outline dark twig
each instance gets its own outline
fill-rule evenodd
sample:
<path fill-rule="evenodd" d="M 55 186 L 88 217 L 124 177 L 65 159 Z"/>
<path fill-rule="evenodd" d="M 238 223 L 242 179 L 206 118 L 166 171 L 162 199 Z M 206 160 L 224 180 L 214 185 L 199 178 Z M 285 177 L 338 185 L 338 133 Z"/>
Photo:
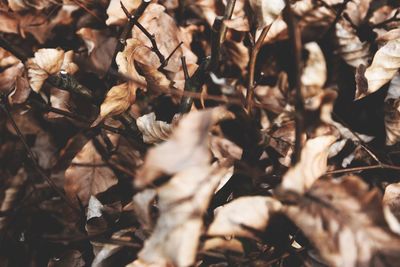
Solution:
<path fill-rule="evenodd" d="M 225 9 L 224 16 L 215 18 L 212 28 L 211 49 L 211 56 L 210 71 L 214 71 L 218 68 L 220 59 L 220 54 L 221 46 L 225 40 L 226 34 L 228 27 L 224 24 L 224 20 L 228 20 L 231 19 L 235 6 L 236 0 L 229 0 Z"/>
<path fill-rule="evenodd" d="M 259 37 L 252 48 L 251 51 L 249 63 L 249 75 L 247 92 L 246 97 L 246 108 L 249 114 L 251 112 L 253 99 L 254 95 L 254 90 L 255 86 L 254 82 L 255 70 L 256 61 L 258 53 L 267 34 L 271 26 L 271 25 L 264 27 Z"/>
<path fill-rule="evenodd" d="M 60 89 L 65 90 L 66 90 L 73 93 L 78 94 L 88 99 L 92 99 L 93 95 L 92 91 L 78 82 L 75 77 L 61 70 L 59 74 L 50 76 L 47 80 L 50 84 Z"/>
<path fill-rule="evenodd" d="M 46 181 L 49 185 L 57 194 L 62 199 L 75 211 L 80 215 L 80 211 L 77 209 L 57 186 L 51 178 L 47 176 L 40 166 L 38 164 L 33 153 L 16 123 L 9 109 L 7 99 L 8 98 L 2 97 L 0 101 L 1 101 L 0 105 L 2 109 L 3 109 L 12 125 L 23 145 L 28 155 L 28 157 L 31 161 L 33 165 L 34 168 L 44 181 Z"/>
<path fill-rule="evenodd" d="M 181 41 L 168 56 L 164 61 L 163 61 L 158 69 L 159 70 L 161 70 L 168 65 L 169 61 L 171 58 L 180 47 L 182 46 L 183 42 Z"/>
<path fill-rule="evenodd" d="M 187 92 L 198 92 L 202 89 L 201 88 L 205 82 L 208 72 L 208 70 L 210 63 L 210 59 L 211 58 L 207 57 L 202 62 L 193 75 L 189 79 L 185 80 L 185 86 L 184 91 Z M 182 97 L 180 105 L 180 111 L 181 113 L 185 113 L 189 112 L 192 106 L 193 102 L 193 98 L 190 96 L 186 95 Z"/>
<path fill-rule="evenodd" d="M 304 106 L 302 94 L 301 89 L 301 75 L 302 71 L 301 52 L 302 51 L 301 34 L 297 25 L 296 19 L 291 8 L 290 2 L 289 0 L 285 0 L 286 5 L 284 11 L 284 18 L 288 26 L 288 33 L 292 48 L 292 52 L 294 57 L 294 61 L 293 76 L 291 80 L 291 86 L 295 92 L 295 114 L 294 112 L 295 120 L 295 145 L 293 154 L 292 159 L 292 164 L 296 163 L 300 160 L 302 147 L 302 137 L 304 130 Z"/>
<path fill-rule="evenodd" d="M 396 17 L 400 14 L 400 8 L 398 8 L 395 13 L 392 17 L 384 21 L 383 21 L 380 23 L 373 25 L 373 28 L 381 28 L 392 22 L 400 21 L 400 18 Z"/>

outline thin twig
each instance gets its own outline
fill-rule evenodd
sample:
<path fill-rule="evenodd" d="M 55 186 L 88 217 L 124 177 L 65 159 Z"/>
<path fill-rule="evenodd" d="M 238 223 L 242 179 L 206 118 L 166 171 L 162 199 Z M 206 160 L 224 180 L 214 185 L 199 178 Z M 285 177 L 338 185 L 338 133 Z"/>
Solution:
<path fill-rule="evenodd" d="M 161 64 L 159 68 L 157 69 L 160 70 L 161 70 L 168 65 L 169 61 L 171 58 L 180 47 L 182 46 L 183 42 L 182 40 L 174 49 Z"/>
<path fill-rule="evenodd" d="M 34 168 L 44 181 L 48 183 L 49 185 L 57 194 L 62 199 L 75 211 L 79 214 L 80 214 L 80 212 L 75 206 L 64 194 L 57 186 L 51 178 L 46 175 L 42 169 L 38 164 L 33 153 L 16 123 L 9 109 L 7 100 L 8 99 L 3 97 L 1 100 L 1 104 L 0 105 L 1 107 L 5 112 L 8 118 L 17 134 L 23 145 L 25 149 L 28 154 L 28 158 L 30 159 L 32 163 Z"/>
<path fill-rule="evenodd" d="M 271 26 L 271 25 L 264 27 L 259 37 L 252 48 L 251 51 L 249 63 L 249 75 L 247 92 L 246 97 L 246 110 L 250 113 L 251 109 L 252 111 L 254 92 L 254 85 L 255 69 L 256 61 L 258 53 L 267 34 Z"/>
<path fill-rule="evenodd" d="M 348 168 L 330 171 L 329 171 L 325 173 L 329 175 L 334 174 L 340 174 L 354 172 L 358 172 L 367 170 L 380 169 L 386 169 L 391 170 L 400 171 L 400 166 L 397 166 L 385 164 L 377 164 L 375 165 L 367 166 Z"/>
<path fill-rule="evenodd" d="M 302 137 L 304 130 L 304 104 L 301 89 L 301 75 L 302 71 L 301 52 L 302 51 L 301 34 L 297 25 L 296 19 L 291 8 L 290 2 L 289 0 L 285 0 L 286 5 L 284 11 L 284 18 L 288 26 L 288 33 L 292 48 L 292 52 L 294 57 L 294 64 L 292 81 L 291 85 L 293 89 L 291 90 L 295 90 L 295 104 L 294 102 L 295 110 L 295 145 L 293 154 L 292 159 L 292 164 L 296 163 L 300 160 L 302 147 Z"/>

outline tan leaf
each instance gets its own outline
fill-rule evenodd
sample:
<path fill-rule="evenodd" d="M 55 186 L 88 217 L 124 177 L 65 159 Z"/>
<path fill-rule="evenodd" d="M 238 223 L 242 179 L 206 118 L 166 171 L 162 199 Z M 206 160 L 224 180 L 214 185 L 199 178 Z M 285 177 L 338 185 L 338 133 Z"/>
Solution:
<path fill-rule="evenodd" d="M 9 52 L 0 47 L 0 67 L 4 70 L 0 72 L 0 92 L 8 94 L 9 103 L 13 104 L 17 104 L 25 102 L 29 95 L 31 91 L 29 87 L 28 80 L 26 75 L 25 68 L 21 61 L 19 60 Z"/>
<path fill-rule="evenodd" d="M 65 181 L 64 188 L 67 195 L 73 202 L 77 203 L 77 196 L 84 205 L 88 204 L 89 199 L 91 195 L 95 195 L 106 190 L 118 182 L 117 178 L 112 170 L 106 166 L 101 156 L 97 151 L 92 141 L 89 141 L 73 159 L 70 167 L 65 171 Z"/>
<path fill-rule="evenodd" d="M 106 23 L 108 25 L 122 25 L 127 22 L 127 18 L 121 7 L 121 1 L 130 13 L 131 12 L 133 11 L 139 6 L 142 1 L 140 0 L 111 0 L 107 9 L 108 20 L 107 18 Z"/>
<path fill-rule="evenodd" d="M 167 140 L 170 135 L 172 131 L 172 125 L 166 122 L 162 121 L 156 121 L 156 117 L 154 112 L 147 114 L 140 117 L 136 120 L 137 125 L 139 129 L 143 135 L 143 141 L 146 143 L 158 143 Z"/>
<path fill-rule="evenodd" d="M 46 80 L 49 76 L 57 73 L 62 70 L 70 74 L 74 74 L 78 70 L 78 66 L 73 62 L 73 51 L 64 52 L 62 49 L 44 48 L 39 50 L 34 54 L 34 58 L 28 59 L 27 63 L 29 83 L 33 90 L 38 93 Z"/>
<path fill-rule="evenodd" d="M 400 39 L 395 39 L 390 41 L 385 45 L 379 49 L 376 53 L 370 66 L 365 70 L 364 77 L 361 77 L 361 79 L 365 79 L 367 83 L 367 88 L 364 88 L 364 83 L 361 83 L 358 78 L 356 79 L 357 83 L 357 87 L 355 99 L 360 99 L 370 94 L 375 92 L 388 82 L 395 76 L 398 71 L 400 67 Z"/>
<path fill-rule="evenodd" d="M 400 123 L 400 76 L 398 73 L 391 81 L 387 95 L 385 99 L 384 110 L 384 119 L 386 135 L 386 145 L 393 145 L 400 141 L 400 127 L 399 129 Z"/>
<path fill-rule="evenodd" d="M 31 9 L 42 10 L 46 8 L 50 5 L 58 5 L 62 4 L 62 0 L 32 0 L 28 1 L 20 0 L 9 0 L 8 3 L 9 7 L 14 11 L 18 12 Z"/>
<path fill-rule="evenodd" d="M 154 189 L 146 189 L 136 194 L 133 198 L 133 209 L 138 220 L 141 224 L 144 229 L 146 230 L 150 230 L 154 227 L 154 223 L 151 217 L 151 205 L 154 201 L 157 195 L 157 191 Z"/>
<path fill-rule="evenodd" d="M 362 42 L 358 37 L 355 31 L 351 26 L 349 22 L 345 20 L 340 20 L 336 25 L 336 33 L 339 53 L 340 55 L 346 63 L 353 67 L 357 67 L 361 65 L 367 65 L 370 57 L 369 48 L 369 44 L 366 42 Z"/>
<path fill-rule="evenodd" d="M 200 165 L 186 168 L 173 176 L 169 182 L 157 189 L 159 198 L 158 205 L 160 213 L 156 226 L 150 238 L 146 240 L 143 248 L 138 255 L 138 260 L 127 266 L 182 266 L 191 266 L 195 260 L 198 245 L 203 226 L 203 216 L 208 206 L 209 201 L 220 180 L 228 170 L 217 165 L 213 167 Z"/>
<path fill-rule="evenodd" d="M 326 179 L 318 180 L 305 195 L 293 200 L 294 205 L 283 206 L 282 210 L 301 230 L 319 252 L 320 256 L 332 266 L 344 266 L 348 267 L 363 266 L 396 266 L 400 259 L 400 239 L 389 230 L 383 215 L 380 192 L 376 189 L 369 190 L 369 186 L 356 176 L 347 176 L 338 180 Z"/>
<path fill-rule="evenodd" d="M 174 130 L 169 140 L 153 148 L 149 149 L 143 165 L 139 170 L 134 182 L 136 187 L 142 187 L 151 183 L 162 174 L 170 175 L 194 166 L 208 166 L 211 159 L 209 149 L 209 137 L 208 132 L 213 125 L 222 119 L 233 118 L 233 114 L 229 112 L 223 107 L 191 112 L 181 119 L 178 125 Z"/>
<path fill-rule="evenodd" d="M 392 183 L 394 184 L 389 184 L 385 189 L 385 190 L 382 202 L 385 209 L 384 210 L 385 218 L 389 225 L 392 231 L 393 231 L 398 234 L 400 234 L 400 223 L 399 225 L 400 219 L 400 183 Z"/>
<path fill-rule="evenodd" d="M 282 183 L 281 185 L 284 190 L 297 192 L 298 193 L 302 193 L 312 186 L 313 183 L 322 175 L 327 171 L 327 161 L 329 153 L 329 147 L 336 141 L 337 137 L 336 135 L 329 134 L 327 135 L 319 136 L 307 140 L 303 148 L 300 161 L 293 167 L 288 170 L 283 177 Z"/>
<path fill-rule="evenodd" d="M 208 230 L 207 234 L 213 236 L 245 237 L 254 237 L 254 234 L 248 230 L 250 229 L 264 231 L 272 214 L 280 210 L 281 206 L 281 203 L 273 198 L 260 196 L 251 196 L 247 197 L 241 197 L 232 201 L 216 210 L 215 218 Z"/>
<path fill-rule="evenodd" d="M 92 127 L 96 126 L 99 123 L 106 118 L 109 117 L 120 114 L 127 110 L 134 102 L 136 97 L 136 89 L 129 87 L 127 83 L 124 83 L 119 85 L 113 86 L 107 93 L 106 97 L 104 101 L 100 107 L 100 113 L 97 119 L 92 123 Z"/>
<path fill-rule="evenodd" d="M 326 82 L 327 76 L 327 69 L 325 59 L 322 51 L 316 42 L 307 43 L 304 47 L 308 52 L 308 58 L 303 69 L 303 72 L 301 76 L 301 80 L 302 84 L 307 91 L 312 90 L 312 88 L 322 88 Z M 308 95 L 307 94 L 302 95 Z"/>
<path fill-rule="evenodd" d="M 258 29 L 261 29 L 272 24 L 275 19 L 279 16 L 285 6 L 285 2 L 282 0 L 272 0 L 274 1 L 266 0 L 251 0 L 249 1 L 251 9 L 254 13 Z"/>
<path fill-rule="evenodd" d="M 88 56 L 87 68 L 89 68 L 94 72 L 100 75 L 101 77 L 105 75 L 112 61 L 112 57 L 114 52 L 117 41 L 116 38 L 107 35 L 105 31 L 98 30 L 89 28 L 81 28 L 77 33 L 84 41 L 88 50 Z"/>
<path fill-rule="evenodd" d="M 50 91 L 50 103 L 52 107 L 69 112 L 70 112 L 70 102 L 69 104 L 70 98 L 70 93 L 67 91 L 56 88 L 51 88 Z M 48 120 L 49 119 L 53 119 L 64 118 L 64 116 L 60 114 L 57 114 L 53 112 L 49 112 L 47 115 Z"/>

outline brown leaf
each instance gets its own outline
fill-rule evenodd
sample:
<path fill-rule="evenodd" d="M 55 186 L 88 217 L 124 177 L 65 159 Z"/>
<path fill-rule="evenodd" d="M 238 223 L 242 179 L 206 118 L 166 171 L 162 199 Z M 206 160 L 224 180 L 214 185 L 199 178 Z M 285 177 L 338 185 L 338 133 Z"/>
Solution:
<path fill-rule="evenodd" d="M 279 16 L 285 6 L 285 2 L 282 0 L 264 1 L 266 0 L 250 0 L 249 2 L 252 10 L 255 16 L 254 19 L 256 20 L 257 28 L 261 29 L 272 24 L 275 19 Z"/>
<path fill-rule="evenodd" d="M 303 72 L 301 76 L 301 83 L 305 90 L 303 91 L 309 91 L 315 88 L 319 89 L 323 87 L 327 79 L 327 69 L 325 59 L 323 53 L 321 49 L 315 41 L 310 43 L 306 43 L 304 47 L 308 52 L 308 58 L 303 69 Z M 303 97 L 308 94 L 303 92 Z"/>
<path fill-rule="evenodd" d="M 122 25 L 127 22 L 127 18 L 121 7 L 121 1 L 128 11 L 132 13 L 140 4 L 142 0 L 111 0 L 107 9 L 108 20 L 107 18 L 106 23 L 108 25 Z"/>
<path fill-rule="evenodd" d="M 389 230 L 383 215 L 380 192 L 376 189 L 369 190 L 368 185 L 356 176 L 347 176 L 338 180 L 326 179 L 319 180 L 307 191 L 305 195 L 295 200 L 293 205 L 284 206 L 282 210 L 301 230 L 319 252 L 322 258 L 333 266 L 396 266 L 400 259 L 400 239 Z"/>
<path fill-rule="evenodd" d="M 351 26 L 348 21 L 344 20 L 340 20 L 336 25 L 336 33 L 339 53 L 340 55 L 346 63 L 353 67 L 357 67 L 361 65 L 368 65 L 368 61 L 370 57 L 369 48 L 369 44 L 366 42 L 362 42 L 357 35 L 355 30 Z"/>
<path fill-rule="evenodd" d="M 223 119 L 232 118 L 232 113 L 221 107 L 199 111 L 191 112 L 183 118 L 173 132 L 169 140 L 149 150 L 145 158 L 145 162 L 139 171 L 134 182 L 136 187 L 142 187 L 151 183 L 162 174 L 170 175 L 194 166 L 198 167 L 203 166 L 208 166 L 211 158 L 208 146 L 209 142 L 209 138 L 208 133 L 210 129 L 214 124 Z"/>
<path fill-rule="evenodd" d="M 92 71 L 100 75 L 100 77 L 103 77 L 107 71 L 112 61 L 114 50 L 117 42 L 116 37 L 108 36 L 105 31 L 98 30 L 89 28 L 81 28 L 77 33 L 84 41 L 86 46 L 88 50 L 88 58 L 87 67 Z"/>
<path fill-rule="evenodd" d="M 195 261 L 197 249 L 203 225 L 203 216 L 208 206 L 209 201 L 221 179 L 228 170 L 217 165 L 213 167 L 205 165 L 199 165 L 197 166 L 189 166 L 175 175 L 168 183 L 157 189 L 158 193 L 158 205 L 160 213 L 156 226 L 150 238 L 146 240 L 143 249 L 138 253 L 138 260 L 127 266 L 187 266 L 191 266 Z"/>
<path fill-rule="evenodd" d="M 77 202 L 77 196 L 84 205 L 88 204 L 90 196 L 106 191 L 110 187 L 118 183 L 117 178 L 112 170 L 104 164 L 105 163 L 93 144 L 93 141 L 89 141 L 75 157 L 70 166 L 65 173 L 65 181 L 64 188 L 67 195 L 73 202 Z"/>
<path fill-rule="evenodd" d="M 30 93 L 30 90 L 24 66 L 20 60 L 19 60 L 9 52 L 0 47 L 0 67 L 4 70 L 0 72 L 0 92 L 4 93 L 9 95 L 9 103 L 14 104 L 19 104 L 25 102 L 28 97 Z"/>
<path fill-rule="evenodd" d="M 400 39 L 395 39 L 390 41 L 385 45 L 379 49 L 376 53 L 370 66 L 365 70 L 364 76 L 368 83 L 368 87 L 367 91 L 362 90 L 359 84 L 357 84 L 357 87 L 355 99 L 357 100 L 362 98 L 370 94 L 375 92 L 388 82 L 395 76 L 398 71 L 400 67 Z"/>
<path fill-rule="evenodd" d="M 57 73 L 62 70 L 70 74 L 74 74 L 78 70 L 78 66 L 73 62 L 73 51 L 64 52 L 62 49 L 44 48 L 35 52 L 34 58 L 29 59 L 26 64 L 28 71 L 29 82 L 31 87 L 34 91 L 38 93 L 46 80 L 49 76 Z"/>
<path fill-rule="evenodd" d="M 147 114 L 140 117 L 136 120 L 137 125 L 139 129 L 143 135 L 143 141 L 146 143 L 158 143 L 167 140 L 170 135 L 172 131 L 173 126 L 163 121 L 156 121 L 156 117 L 154 112 Z"/>
<path fill-rule="evenodd" d="M 122 83 L 124 84 L 117 85 L 111 88 L 108 92 L 104 101 L 100 107 L 100 113 L 97 119 L 92 123 L 92 127 L 97 125 L 106 118 L 109 117 L 120 114 L 127 110 L 134 102 L 136 98 L 136 89 L 129 87 L 127 83 Z"/>
<path fill-rule="evenodd" d="M 260 196 L 250 196 L 248 197 L 240 197 L 217 209 L 214 221 L 213 221 L 208 230 L 207 234 L 213 236 L 243 237 L 254 237 L 254 234 L 249 229 L 261 231 L 264 231 L 272 214 L 273 214 L 279 211 L 281 207 L 281 203 L 273 198 Z"/>
<path fill-rule="evenodd" d="M 390 84 L 386 99 L 385 98 L 384 111 L 384 119 L 386 135 L 386 145 L 393 145 L 400 141 L 400 127 L 399 129 L 400 123 L 400 76 L 398 73 L 392 80 Z"/>

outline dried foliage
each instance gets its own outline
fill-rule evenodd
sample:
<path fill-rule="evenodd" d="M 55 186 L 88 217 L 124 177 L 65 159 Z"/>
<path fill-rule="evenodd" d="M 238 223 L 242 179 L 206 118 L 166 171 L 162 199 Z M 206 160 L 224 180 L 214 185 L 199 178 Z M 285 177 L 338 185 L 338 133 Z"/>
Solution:
<path fill-rule="evenodd" d="M 133 267 L 244 266 L 332 266 L 341 267 L 398 266 L 400 261 L 400 3 L 392 0 L 188 0 L 184 1 L 126 0 L 7 0 L 0 3 L 0 266 L 129 266 Z"/>

